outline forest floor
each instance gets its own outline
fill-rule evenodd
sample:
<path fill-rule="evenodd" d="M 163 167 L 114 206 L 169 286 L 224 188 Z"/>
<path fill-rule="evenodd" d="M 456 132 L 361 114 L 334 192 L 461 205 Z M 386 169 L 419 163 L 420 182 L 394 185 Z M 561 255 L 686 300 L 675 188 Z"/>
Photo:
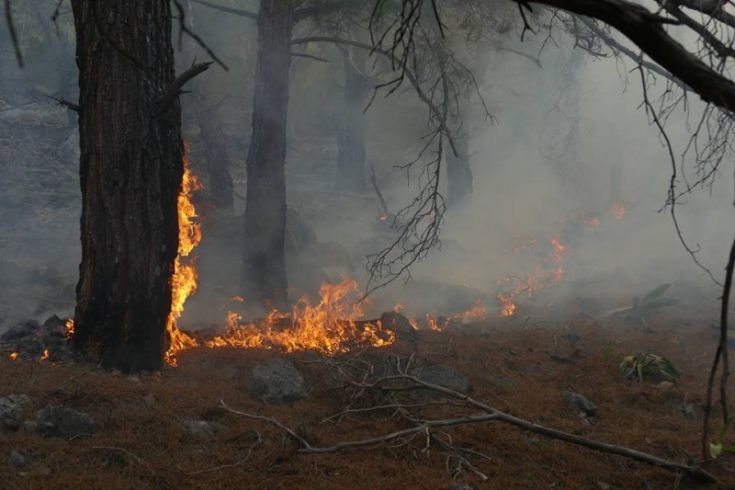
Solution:
<path fill-rule="evenodd" d="M 298 453 L 296 444 L 271 424 L 231 414 L 220 407 L 220 399 L 234 409 L 276 418 L 296 430 L 314 445 L 325 445 L 377 435 L 407 427 L 388 413 L 355 416 L 338 423 L 320 423 L 326 416 L 344 409 L 344 395 L 330 383 L 324 366 L 307 353 L 289 355 L 304 374 L 311 394 L 304 400 L 284 405 L 267 405 L 248 392 L 249 372 L 256 363 L 282 354 L 264 350 L 198 349 L 181 354 L 178 368 L 166 368 L 162 372 L 131 377 L 79 364 L 0 360 L 0 396 L 25 393 L 33 402 L 27 416 L 51 403 L 62 404 L 91 415 L 99 428 L 92 436 L 66 438 L 44 437 L 23 430 L 0 433 L 2 488 L 331 488 L 425 488 L 448 489 L 461 482 L 475 488 L 555 488 L 618 489 L 697 488 L 694 483 L 661 469 L 529 433 L 495 422 L 446 429 L 454 442 L 487 454 L 489 459 L 472 460 L 490 479 L 484 482 L 466 470 L 452 479 L 445 456 L 437 447 L 423 452 L 423 438 L 401 447 L 380 447 L 334 454 L 312 455 Z M 534 324 L 523 319 L 486 321 L 443 332 L 424 332 L 414 341 L 346 354 L 341 357 L 375 360 L 391 354 L 414 355 L 417 363 L 447 365 L 464 374 L 472 384 L 471 396 L 519 417 L 594 439 L 633 448 L 683 463 L 700 457 L 700 439 L 706 379 L 716 341 L 717 329 L 696 319 L 681 321 L 687 312 L 678 311 L 676 316 L 659 314 L 644 328 L 617 319 L 601 325 L 582 320 L 561 324 Z M 677 385 L 624 381 L 617 372 L 622 357 L 639 352 L 652 352 L 669 358 L 683 373 Z M 735 488 L 735 454 L 724 454 L 706 469 L 722 480 L 722 488 Z M 578 392 L 597 404 L 597 417 L 591 421 L 579 417 L 564 401 L 564 391 Z M 28 460 L 23 468 L 14 467 L 7 458 L 12 450 L 25 455 Z M 205 421 L 213 430 L 193 431 L 188 421 Z"/>

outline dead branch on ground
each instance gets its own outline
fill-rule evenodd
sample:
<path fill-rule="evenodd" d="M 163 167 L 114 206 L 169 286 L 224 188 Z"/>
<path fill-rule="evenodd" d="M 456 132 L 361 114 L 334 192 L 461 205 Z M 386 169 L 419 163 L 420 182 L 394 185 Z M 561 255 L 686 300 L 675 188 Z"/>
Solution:
<path fill-rule="evenodd" d="M 446 455 L 448 469 L 450 460 L 457 461 L 452 471 L 461 471 L 462 466 L 485 481 L 488 477 L 469 460 L 473 457 L 483 459 L 490 458 L 479 450 L 457 445 L 447 433 L 442 433 L 439 429 L 485 423 L 494 421 L 508 424 L 526 431 L 588 448 L 597 451 L 623 457 L 678 473 L 685 474 L 703 482 L 717 482 L 716 477 L 695 464 L 682 464 L 630 448 L 594 440 L 541 425 L 512 415 L 450 388 L 426 381 L 412 371 L 413 358 L 403 359 L 393 356 L 394 364 L 389 372 L 375 376 L 379 369 L 365 361 L 353 362 L 326 361 L 330 371 L 339 375 L 345 383 L 345 389 L 340 391 L 349 395 L 346 409 L 324 420 L 337 422 L 346 416 L 390 411 L 392 417 L 407 423 L 409 427 L 362 439 L 338 442 L 331 445 L 321 446 L 314 445 L 292 428 L 274 418 L 233 409 L 221 400 L 222 408 L 235 415 L 265 422 L 276 427 L 290 436 L 299 446 L 298 452 L 310 454 L 321 454 L 376 447 L 408 447 L 414 441 L 421 441 L 421 452 L 429 452 L 432 447 L 437 447 Z M 431 407 L 462 408 L 466 411 L 449 417 L 433 418 L 424 412 Z"/>

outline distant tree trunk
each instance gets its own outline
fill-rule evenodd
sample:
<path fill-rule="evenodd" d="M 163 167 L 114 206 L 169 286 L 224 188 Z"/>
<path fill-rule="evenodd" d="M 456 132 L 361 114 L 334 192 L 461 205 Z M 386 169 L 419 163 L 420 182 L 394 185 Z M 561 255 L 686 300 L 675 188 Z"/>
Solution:
<path fill-rule="evenodd" d="M 207 163 L 208 181 L 207 190 L 211 203 L 218 208 L 233 208 L 233 182 L 230 172 L 230 159 L 227 151 L 226 140 L 221 118 L 218 113 L 218 109 L 207 90 L 205 83 L 198 79 L 194 79 L 190 84 L 191 97 L 193 108 L 200 131 L 200 135 L 205 152 Z M 182 64 L 186 64 L 186 68 L 194 62 L 198 49 L 193 39 L 188 37 Z M 194 29 L 193 14 L 190 2 L 186 0 L 181 3 L 185 9 L 188 27 Z"/>
<path fill-rule="evenodd" d="M 280 308 L 287 304 L 287 284 L 284 251 L 286 216 L 287 212 L 285 170 L 287 118 L 289 91 L 290 45 L 292 23 L 290 2 L 285 0 L 262 0 L 258 22 L 258 49 L 253 106 L 251 141 L 247 158 L 247 192 L 244 241 L 241 276 L 241 287 L 248 300 L 258 305 L 267 300 Z"/>
<path fill-rule="evenodd" d="M 203 84 L 194 82 L 193 89 L 194 108 L 207 161 L 208 181 L 208 195 L 212 203 L 218 208 L 226 209 L 233 207 L 233 181 L 229 170 L 230 164 L 229 155 L 227 151 L 226 141 L 221 119 L 217 111 L 217 107 L 213 105 L 213 100 L 207 94 Z"/>
<path fill-rule="evenodd" d="M 165 344 L 165 328 L 171 305 L 171 278 L 178 245 L 177 197 L 183 173 L 180 130 L 180 106 L 175 99 L 163 111 L 158 102 L 174 80 L 174 57 L 171 45 L 171 13 L 169 0 L 72 0 L 77 37 L 77 61 L 79 69 L 80 107 L 79 122 L 81 155 L 80 170 L 82 197 L 81 239 L 82 251 L 75 317 L 75 347 L 107 368 L 116 368 L 126 372 L 161 368 Z"/>
<path fill-rule="evenodd" d="M 464 131 L 454 139 L 455 146 L 458 154 L 455 155 L 454 151 L 450 147 L 446 149 L 447 181 L 448 185 L 447 202 L 450 207 L 454 207 L 465 203 L 469 198 L 473 191 L 473 176 L 469 159 L 469 138 L 466 131 Z"/>
<path fill-rule="evenodd" d="M 366 138 L 367 120 L 364 110 L 369 98 L 371 86 L 370 80 L 365 76 L 367 53 L 361 49 L 349 48 L 338 46 L 342 53 L 345 77 L 344 106 L 344 113 L 343 124 L 338 133 L 338 155 L 336 185 L 337 189 L 349 191 L 363 191 L 367 188 L 366 179 Z"/>

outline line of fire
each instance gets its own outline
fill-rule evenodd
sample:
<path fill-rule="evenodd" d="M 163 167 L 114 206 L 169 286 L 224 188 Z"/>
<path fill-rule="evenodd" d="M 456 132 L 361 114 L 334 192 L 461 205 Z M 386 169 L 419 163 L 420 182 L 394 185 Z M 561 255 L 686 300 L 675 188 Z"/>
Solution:
<path fill-rule="evenodd" d="M 735 488 L 735 414 L 730 356 L 735 348 L 730 300 L 735 261 L 733 180 L 735 156 L 735 3 L 722 1 L 667 0 L 4 0 L 0 31 L 0 474 L 3 488 L 295 488 L 582 489 Z"/>

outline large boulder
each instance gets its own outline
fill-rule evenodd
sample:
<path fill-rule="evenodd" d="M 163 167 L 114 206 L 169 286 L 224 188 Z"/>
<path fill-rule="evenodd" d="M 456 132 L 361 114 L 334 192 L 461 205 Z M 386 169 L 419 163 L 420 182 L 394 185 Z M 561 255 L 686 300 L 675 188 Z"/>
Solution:
<path fill-rule="evenodd" d="M 252 370 L 250 382 L 250 392 L 262 400 L 269 403 L 288 403 L 305 398 L 309 393 L 305 379 L 292 361 L 284 358 L 274 358 L 257 364 Z"/>

